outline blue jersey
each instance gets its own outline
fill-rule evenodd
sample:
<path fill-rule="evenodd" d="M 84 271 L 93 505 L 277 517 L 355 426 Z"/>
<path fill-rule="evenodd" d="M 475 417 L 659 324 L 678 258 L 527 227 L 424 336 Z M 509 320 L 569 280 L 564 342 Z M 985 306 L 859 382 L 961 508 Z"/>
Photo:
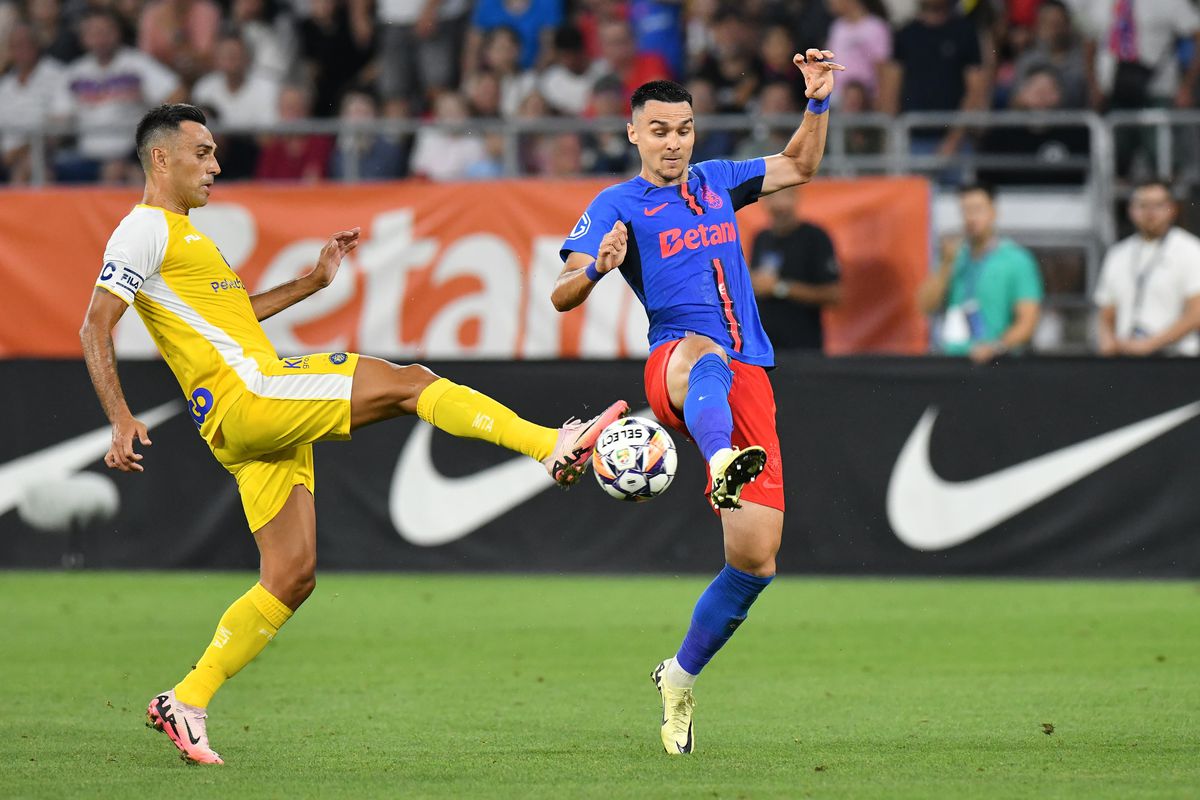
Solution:
<path fill-rule="evenodd" d="M 596 257 L 602 239 L 618 219 L 628 228 L 628 250 L 619 270 L 647 311 L 650 349 L 692 333 L 701 334 L 720 344 L 733 359 L 764 367 L 774 367 L 773 350 L 761 324 L 741 243 L 734 211 L 756 200 L 761 192 L 766 164 L 762 158 L 745 161 L 712 160 L 691 166 L 685 184 L 659 187 L 640 177 L 609 187 L 594 198 L 559 253 L 564 262 L 573 251 Z"/>

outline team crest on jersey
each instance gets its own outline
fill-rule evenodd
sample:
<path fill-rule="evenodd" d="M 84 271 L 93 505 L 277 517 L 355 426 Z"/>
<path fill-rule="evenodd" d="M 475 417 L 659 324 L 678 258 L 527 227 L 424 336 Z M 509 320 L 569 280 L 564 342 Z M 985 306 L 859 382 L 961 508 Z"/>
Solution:
<path fill-rule="evenodd" d="M 584 212 L 577 224 L 568 237 L 569 240 L 578 239 L 587 233 L 590 228 L 591 222 L 589 214 Z"/>
<path fill-rule="evenodd" d="M 712 209 L 720 209 L 723 205 L 723 201 L 721 197 L 706 184 L 701 186 L 701 199 Z"/>
<path fill-rule="evenodd" d="M 338 365 L 345 363 L 348 357 L 346 353 L 342 352 L 338 352 L 330 354 L 329 359 L 333 364 Z"/>

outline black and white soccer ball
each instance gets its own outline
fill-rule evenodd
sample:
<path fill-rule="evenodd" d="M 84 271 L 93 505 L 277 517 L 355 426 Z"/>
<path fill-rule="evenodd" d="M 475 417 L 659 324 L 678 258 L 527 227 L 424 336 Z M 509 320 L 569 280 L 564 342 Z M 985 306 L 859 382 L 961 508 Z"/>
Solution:
<path fill-rule="evenodd" d="M 657 422 L 641 417 L 624 417 L 607 426 L 599 437 L 592 459 L 594 473 L 599 484 L 608 495 L 624 501 L 641 502 L 659 495 L 669 487 L 675 475 L 677 464 L 677 455 L 673 439 Z"/>

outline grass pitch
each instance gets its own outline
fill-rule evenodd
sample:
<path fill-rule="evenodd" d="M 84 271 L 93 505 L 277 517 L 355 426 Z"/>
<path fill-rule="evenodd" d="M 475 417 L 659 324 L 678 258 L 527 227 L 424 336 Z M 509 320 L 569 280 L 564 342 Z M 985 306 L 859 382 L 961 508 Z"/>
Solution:
<path fill-rule="evenodd" d="M 1112 798 L 1200 796 L 1200 591 L 1186 583 L 819 580 L 784 576 L 776 581 L 697 687 L 697 754 L 669 759 L 657 743 L 660 710 L 648 673 L 676 647 L 704 579 L 331 575 L 258 660 L 225 686 L 211 708 L 210 735 L 228 763 L 224 768 L 186 767 L 166 738 L 141 725 L 148 697 L 173 683 L 201 651 L 224 607 L 254 581 L 251 575 L 0 573 L 0 797 L 29 797 L 614 798 L 915 797 Z"/>

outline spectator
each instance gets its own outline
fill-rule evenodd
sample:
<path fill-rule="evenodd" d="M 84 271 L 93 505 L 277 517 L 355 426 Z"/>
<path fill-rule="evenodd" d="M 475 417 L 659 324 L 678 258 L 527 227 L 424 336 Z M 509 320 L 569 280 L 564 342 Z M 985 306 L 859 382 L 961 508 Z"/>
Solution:
<path fill-rule="evenodd" d="M 270 136 L 264 143 L 255 174 L 256 178 L 262 180 L 283 180 L 313 182 L 326 177 L 334 140 L 326 135 L 289 134 Z M 279 96 L 278 118 L 280 122 L 286 123 L 302 121 L 312 114 L 312 93 L 308 86 L 293 84 L 282 87 Z"/>
<path fill-rule="evenodd" d="M 682 13 L 683 7 L 681 0 L 629 0 L 629 21 L 635 41 L 635 49 L 639 55 L 647 55 L 659 57 L 666 63 L 670 71 L 668 76 L 676 80 L 684 74 L 684 37 Z"/>
<path fill-rule="evenodd" d="M 724 9 L 715 17 L 712 30 L 714 45 L 695 70 L 694 76 L 708 80 L 716 90 L 718 108 L 723 113 L 742 113 L 757 93 L 761 84 L 762 66 L 751 43 L 753 35 L 740 14 L 732 9 Z"/>
<path fill-rule="evenodd" d="M 871 112 L 871 98 L 866 88 L 856 80 L 840 85 L 840 99 L 839 114 L 847 120 L 845 132 L 845 148 L 848 155 L 876 155 L 884 152 L 885 138 L 885 131 L 876 126 L 854 125 L 854 115 Z"/>
<path fill-rule="evenodd" d="M 281 83 L 289 75 L 295 56 L 296 45 L 294 21 L 289 13 L 273 12 L 268 9 L 267 0 L 233 0 L 231 12 L 231 29 L 240 33 L 254 59 L 250 72 Z"/>
<path fill-rule="evenodd" d="M 463 177 L 469 180 L 492 180 L 504 177 L 505 173 L 505 163 L 506 139 L 502 134 L 493 132 L 483 135 L 483 154 L 481 158 L 471 163 L 467 166 Z"/>
<path fill-rule="evenodd" d="M 1094 298 L 1099 310 L 1098 344 L 1100 355 L 1148 356 L 1154 354 L 1200 356 L 1200 239 L 1174 225 L 1178 210 L 1168 182 L 1155 180 L 1144 183 L 1134 191 L 1129 206 L 1129 216 L 1137 232 L 1113 246 L 1104 259 Z"/>
<path fill-rule="evenodd" d="M 518 62 L 521 70 L 532 69 L 540 65 L 541 59 L 549 55 L 554 31 L 563 21 L 563 0 L 477 0 L 473 14 L 464 53 L 464 74 L 469 75 L 477 69 L 479 55 L 485 34 L 496 27 L 505 26 L 510 27 L 518 33 L 521 46 Z"/>
<path fill-rule="evenodd" d="M 64 20 L 59 0 L 28 0 L 28 18 L 39 46 L 43 54 L 63 64 L 69 63 L 80 56 L 83 52 L 78 37 L 72 27 Z"/>
<path fill-rule="evenodd" d="M 692 161 L 696 163 L 712 159 L 729 158 L 735 150 L 736 138 L 732 132 L 712 128 L 702 123 L 695 130 Z M 715 90 L 710 82 L 701 78 L 695 78 L 688 83 L 687 87 L 693 98 L 692 109 L 697 118 L 717 113 Z"/>
<path fill-rule="evenodd" d="M 1032 46 L 1017 59 L 1015 67 L 1015 80 L 1019 86 L 1033 71 L 1048 67 L 1056 72 L 1062 95 L 1062 107 L 1067 108 L 1085 108 L 1088 104 L 1088 72 L 1085 62 L 1083 47 L 1074 33 L 1069 10 L 1061 0 L 1043 0 L 1037 12 L 1034 41 Z"/>
<path fill-rule="evenodd" d="M 369 10 L 369 0 L 309 0 L 309 16 L 300 24 L 301 57 L 315 89 L 313 112 L 318 117 L 329 117 L 334 115 L 340 106 L 341 93 L 355 81 L 372 56 L 373 25 Z"/>
<path fill-rule="evenodd" d="M 832 240 L 822 228 L 799 218 L 797 212 L 798 191 L 784 190 L 767 196 L 763 200 L 771 225 L 754 237 L 750 264 L 752 281 L 763 326 L 776 349 L 801 349 L 822 351 L 824 343 L 821 309 L 839 303 L 841 296 L 840 271 Z"/>
<path fill-rule="evenodd" d="M 278 118 L 280 85 L 264 75 L 251 73 L 252 58 L 245 42 L 239 34 L 225 34 L 218 40 L 214 55 L 214 70 L 198 80 L 192 94 L 195 102 L 209 106 L 217 110 L 222 123 L 227 126 L 267 127 L 275 123 Z"/>
<path fill-rule="evenodd" d="M 566 178 L 577 177 L 583 173 L 583 146 L 579 135 L 575 133 L 562 133 L 542 137 L 540 145 L 540 161 L 538 173 L 541 177 L 552 178 Z"/>
<path fill-rule="evenodd" d="M 464 93 L 468 102 L 471 116 L 476 118 L 499 119 L 501 112 L 501 83 L 495 74 L 489 71 L 484 70 L 477 72 L 466 80 L 464 87 Z"/>
<path fill-rule="evenodd" d="M 785 115 L 792 115 L 796 113 L 790 86 L 782 83 L 773 83 L 764 87 L 753 113 L 758 122 L 748 138 L 742 141 L 735 150 L 735 158 L 740 160 L 760 157 L 765 153 L 779 153 L 785 148 L 796 126 L 793 121 L 782 122 L 777 119 Z"/>
<path fill-rule="evenodd" d="M 879 87 L 879 75 L 884 66 L 892 58 L 892 33 L 886 21 L 869 12 L 866 0 L 829 0 L 828 7 L 835 17 L 829 32 L 828 49 L 835 53 L 837 60 L 846 66 L 846 71 L 839 76 L 839 83 L 857 81 L 863 86 L 873 101 Z"/>
<path fill-rule="evenodd" d="M 987 102 L 987 81 L 983 70 L 978 33 L 972 24 L 955 12 L 949 0 L 920 0 L 920 11 L 915 19 L 899 31 L 895 38 L 893 59 L 883 71 L 880 92 L 880 109 L 894 114 L 903 111 L 983 110 Z M 913 135 L 914 152 L 927 154 L 934 152 L 945 157 L 956 153 L 963 144 L 965 132 L 962 128 L 953 128 L 947 133 Z"/>
<path fill-rule="evenodd" d="M 49 118 L 51 105 L 62 78 L 62 65 L 39 51 L 35 30 L 29 24 L 19 23 L 10 30 L 8 41 L 11 68 L 0 78 L 0 105 L 8 124 L 16 123 L 33 128 L 41 127 Z M 27 135 L 10 129 L 0 134 L 0 158 L 9 183 L 25 184 L 30 181 L 32 169 L 30 140 Z"/>
<path fill-rule="evenodd" d="M 56 167 L 59 179 L 67 181 L 93 181 L 98 178 L 108 183 L 120 183 L 134 174 L 135 159 L 131 144 L 135 123 L 145 111 L 156 104 L 183 100 L 184 92 L 176 75 L 146 54 L 121 45 L 119 21 L 111 11 L 91 9 L 81 21 L 81 40 L 86 54 L 67 66 L 52 108 L 53 117 L 74 123 L 78 133 L 76 151 L 60 154 Z"/>
<path fill-rule="evenodd" d="M 487 155 L 481 136 L 476 135 L 453 128 L 441 128 L 430 126 L 423 128 L 418 132 L 410 167 L 413 174 L 420 175 L 436 181 L 451 181 L 465 178 L 469 167 L 485 159 Z M 468 111 L 466 102 L 462 96 L 453 92 L 443 92 L 435 102 L 435 121 L 450 126 L 460 126 L 468 120 Z"/>
<path fill-rule="evenodd" d="M 1081 21 L 1087 35 L 1086 60 L 1092 71 L 1091 80 L 1093 103 L 1098 109 L 1106 95 L 1109 107 L 1129 109 L 1143 108 L 1151 105 L 1184 107 L 1192 107 L 1200 71 L 1200 11 L 1187 0 L 1114 0 L 1110 2 L 1092 2 L 1085 7 Z M 1179 37 L 1193 40 L 1193 46 L 1185 76 L 1180 80 L 1174 43 Z"/>
<path fill-rule="evenodd" d="M 710 53 L 715 51 L 716 41 L 713 31 L 719 8 L 719 0 L 694 0 L 687 4 L 687 17 L 685 22 L 688 74 L 694 74 Z"/>
<path fill-rule="evenodd" d="M 973 184 L 960 190 L 960 205 L 964 224 L 965 242 L 956 237 L 943 238 L 940 264 L 919 289 L 916 302 L 926 314 L 944 312 L 941 330 L 941 348 L 948 355 L 969 355 L 974 362 L 983 363 L 1001 355 L 1021 349 L 1030 341 L 1038 325 L 1043 288 L 1037 264 L 1030 252 L 1009 239 L 997 237 L 993 189 Z"/>
<path fill-rule="evenodd" d="M 591 63 L 584 48 L 583 34 L 576 27 L 568 25 L 559 28 L 554 34 L 552 62 L 542 72 L 537 81 L 538 90 L 554 110 L 560 113 L 575 116 L 582 114 L 588 107 L 591 100 L 591 91 L 595 78 L 589 71 Z"/>
<path fill-rule="evenodd" d="M 152 0 L 142 10 L 138 26 L 138 48 L 174 71 L 188 84 L 209 69 L 221 21 L 221 9 L 211 0 Z"/>
<path fill-rule="evenodd" d="M 670 73 L 670 67 L 660 55 L 649 53 L 638 53 L 628 23 L 615 21 L 606 23 L 600 28 L 600 40 L 603 59 L 593 65 L 593 74 L 597 76 L 612 75 L 620 79 L 627 95 L 631 95 L 636 88 L 649 81 L 666 78 Z"/>
<path fill-rule="evenodd" d="M 330 176 L 340 180 L 353 180 L 368 181 L 394 179 L 401 175 L 405 157 L 404 149 L 395 138 L 349 127 L 342 129 L 338 135 L 330 166 Z M 343 97 L 339 119 L 351 126 L 370 123 L 378 120 L 378 107 L 375 98 L 365 90 L 351 88 Z"/>
<path fill-rule="evenodd" d="M 631 155 L 634 151 L 623 129 L 606 127 L 586 137 L 586 150 L 585 165 L 591 174 L 624 174 L 629 171 Z M 625 116 L 628 99 L 624 86 L 614 75 L 598 81 L 593 91 L 591 111 L 594 118 L 621 117 Z"/>
<path fill-rule="evenodd" d="M 280 86 L 277 82 L 263 74 L 251 72 L 252 59 L 246 44 L 239 34 L 224 34 L 219 40 L 214 51 L 214 71 L 200 78 L 191 94 L 195 103 L 213 109 L 222 126 L 267 128 L 278 120 Z M 255 135 L 264 131 L 253 132 L 229 133 L 224 137 L 220 157 L 223 179 L 234 180 L 253 177 L 260 150 Z"/>
<path fill-rule="evenodd" d="M 425 99 L 457 84 L 459 61 L 469 0 L 377 0 L 376 8 L 380 31 L 378 53 L 380 92 L 387 98 L 399 98 L 423 107 Z"/>
<path fill-rule="evenodd" d="M 762 37 L 760 52 L 762 68 L 762 79 L 764 83 L 784 83 L 790 87 L 794 105 L 799 106 L 806 103 L 805 93 L 806 87 L 803 75 L 795 65 L 793 59 L 798 47 L 788 29 L 780 24 L 768 27 Z"/>
<path fill-rule="evenodd" d="M 511 28 L 501 26 L 490 31 L 484 39 L 484 50 L 482 62 L 476 71 L 487 71 L 492 73 L 499 79 L 500 91 L 500 110 L 504 117 L 511 117 L 515 115 L 525 97 L 536 89 L 537 77 L 532 71 L 522 71 L 519 66 L 520 44 L 517 33 Z M 468 75 L 468 81 L 473 77 Z"/>
<path fill-rule="evenodd" d="M 985 153 L 1027 157 L 1043 168 L 992 170 L 980 169 L 980 180 L 994 184 L 1000 182 L 1011 184 L 1082 184 L 1086 178 L 1086 167 L 1056 168 L 1073 156 L 1084 157 L 1088 154 L 1088 130 L 1080 125 L 1034 125 L 1018 127 L 1005 126 L 989 128 L 980 143 L 980 150 Z M 1062 96 L 1057 71 L 1048 65 L 1028 73 L 1013 95 L 1011 107 L 1015 110 L 1034 111 L 1052 111 L 1061 108 Z"/>

